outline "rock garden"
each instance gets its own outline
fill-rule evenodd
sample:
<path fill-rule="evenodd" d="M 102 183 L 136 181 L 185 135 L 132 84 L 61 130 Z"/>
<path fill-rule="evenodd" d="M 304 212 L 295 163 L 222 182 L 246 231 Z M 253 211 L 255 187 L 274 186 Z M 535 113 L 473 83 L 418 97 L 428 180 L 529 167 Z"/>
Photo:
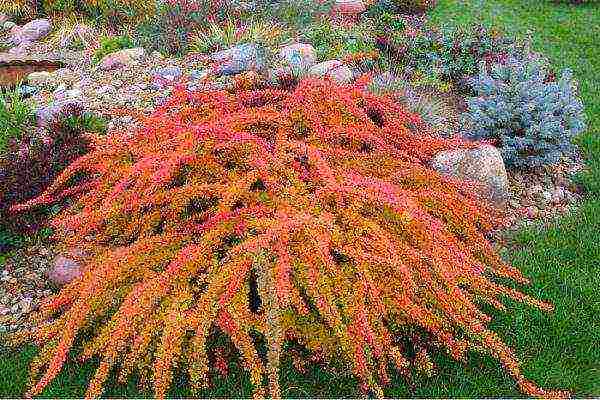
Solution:
<path fill-rule="evenodd" d="M 549 2 L 541 6 L 553 25 L 548 25 L 528 1 L 360 0 L 284 0 L 18 1 L 0 5 L 0 362 L 2 397 L 515 397 L 599 396 L 600 388 L 589 374 L 598 373 L 600 354 L 586 346 L 598 341 L 597 301 L 600 222 L 600 156 L 598 88 L 600 54 L 592 42 L 600 24 L 597 2 Z M 579 25 L 575 40 L 555 27 Z M 532 340 L 545 346 L 538 357 L 527 346 Z"/>

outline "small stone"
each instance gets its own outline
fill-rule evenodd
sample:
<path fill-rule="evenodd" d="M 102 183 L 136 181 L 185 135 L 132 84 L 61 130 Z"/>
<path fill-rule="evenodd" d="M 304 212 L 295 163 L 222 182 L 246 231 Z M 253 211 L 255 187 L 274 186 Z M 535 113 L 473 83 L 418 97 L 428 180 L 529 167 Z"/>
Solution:
<path fill-rule="evenodd" d="M 72 89 L 64 92 L 64 97 L 67 99 L 78 99 L 82 97 L 82 93 L 81 90 L 77 89 Z"/>
<path fill-rule="evenodd" d="M 476 189 L 481 196 L 485 198 L 498 207 L 503 207 L 508 199 L 509 185 L 507 174 L 500 152 L 494 146 L 488 145 L 483 145 L 478 148 L 472 149 L 462 149 L 445 151 L 441 152 L 434 156 L 431 162 L 431 167 L 435 170 L 443 174 L 451 176 L 460 180 L 471 181 L 479 185 Z"/>
<path fill-rule="evenodd" d="M 540 214 L 539 209 L 536 208 L 532 206 L 531 207 L 527 207 L 525 211 L 525 216 L 530 219 L 534 219 L 538 218 Z"/>
<path fill-rule="evenodd" d="M 53 73 L 56 78 L 62 83 L 67 84 L 71 84 L 77 81 L 79 78 L 76 73 L 72 70 L 68 68 L 60 68 Z"/>
<path fill-rule="evenodd" d="M 140 61 L 145 54 L 145 50 L 139 47 L 137 48 L 124 49 L 107 55 L 100 61 L 99 68 L 106 71 L 120 68 L 132 65 Z"/>
<path fill-rule="evenodd" d="M 14 45 L 20 45 L 27 42 L 33 42 L 43 38 L 49 34 L 51 30 L 51 24 L 50 20 L 46 19 L 36 19 L 28 23 L 17 29 L 12 28 L 10 40 Z"/>
<path fill-rule="evenodd" d="M 215 63 L 215 72 L 217 76 L 226 75 L 233 75 L 248 71 L 263 71 L 266 67 L 266 58 L 263 50 L 259 45 L 250 43 L 244 43 L 233 47 L 229 49 L 217 52 L 210 55 L 210 59 Z"/>
<path fill-rule="evenodd" d="M 56 77 L 53 73 L 45 71 L 39 72 L 33 72 L 28 75 L 26 79 L 29 84 L 33 86 L 41 86 L 46 87 L 55 86 L 57 83 Z"/>
<path fill-rule="evenodd" d="M 61 254 L 54 259 L 52 267 L 48 272 L 48 278 L 53 284 L 60 287 L 65 285 L 82 276 L 82 268 L 80 263 L 71 258 L 67 258 Z"/>
<path fill-rule="evenodd" d="M 17 304 L 22 314 L 27 314 L 32 311 L 32 301 L 33 299 L 29 297 L 25 297 L 27 298 L 24 298 Z"/>
<path fill-rule="evenodd" d="M 5 31 L 10 31 L 14 29 L 17 25 L 13 22 L 11 21 L 7 21 L 3 23 L 2 26 Z"/>
<path fill-rule="evenodd" d="M 289 68 L 294 72 L 299 73 L 303 72 L 315 65 L 317 58 L 315 48 L 310 44 L 300 43 L 296 43 L 284 47 L 280 50 L 279 55 L 280 60 L 283 66 Z"/>
<path fill-rule="evenodd" d="M 111 85 L 105 85 L 103 86 L 102 86 L 96 90 L 96 94 L 101 96 L 107 94 L 113 93 L 117 90 Z"/>
<path fill-rule="evenodd" d="M 168 82 L 172 82 L 182 76 L 182 71 L 180 67 L 174 66 L 169 66 L 163 68 L 157 69 L 154 73 L 155 79 L 164 80 Z"/>
<path fill-rule="evenodd" d="M 351 82 L 353 78 L 353 74 L 351 69 L 346 65 L 342 62 L 338 60 L 330 60 L 315 65 L 309 69 L 309 75 L 311 75 L 323 78 L 328 78 L 338 83 L 347 83 Z"/>
<path fill-rule="evenodd" d="M 202 80 L 208 77 L 209 75 L 209 71 L 207 70 L 192 70 L 189 75 L 190 79 L 193 80 Z"/>

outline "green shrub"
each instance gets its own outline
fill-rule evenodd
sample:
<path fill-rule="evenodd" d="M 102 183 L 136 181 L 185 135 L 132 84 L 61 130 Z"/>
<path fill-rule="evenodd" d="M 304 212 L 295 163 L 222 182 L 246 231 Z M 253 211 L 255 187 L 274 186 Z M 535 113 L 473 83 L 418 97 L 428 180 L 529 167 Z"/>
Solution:
<path fill-rule="evenodd" d="M 66 129 L 68 129 L 74 132 L 83 132 L 101 134 L 106 134 L 108 127 L 108 123 L 106 119 L 91 112 L 83 112 L 67 116 L 63 118 L 62 123 Z"/>
<path fill-rule="evenodd" d="M 477 74 L 479 62 L 483 60 L 489 63 L 501 59 L 526 52 L 518 42 L 492 29 L 488 29 L 482 26 L 476 26 L 460 29 L 434 29 L 427 27 L 418 29 L 412 28 L 406 31 L 389 31 L 384 39 L 388 54 L 393 61 L 404 69 L 406 74 L 419 77 L 428 76 L 435 76 L 446 82 L 462 85 L 467 78 Z"/>
<path fill-rule="evenodd" d="M 388 10 L 392 11 L 396 13 L 407 14 L 413 15 L 414 14 L 420 14 L 431 10 L 437 5 L 438 1 L 436 0 L 383 0 L 376 3 L 374 7 L 381 7 Z"/>
<path fill-rule="evenodd" d="M 28 126 L 34 123 L 35 115 L 33 108 L 19 96 L 18 90 L 4 92 L 0 91 L 0 156 L 4 153 L 12 140 L 18 140 L 22 137 L 24 129 Z"/>
<path fill-rule="evenodd" d="M 134 44 L 130 37 L 125 35 L 120 36 L 108 37 L 102 38 L 100 42 L 100 46 L 95 52 L 93 56 L 93 62 L 97 63 L 105 56 L 109 54 L 123 49 L 130 48 L 134 47 Z"/>
<path fill-rule="evenodd" d="M 323 19 L 318 23 L 310 25 L 303 33 L 304 38 L 314 46 L 319 60 L 340 59 L 356 54 L 361 53 L 371 52 L 375 50 L 375 41 L 372 36 L 371 27 L 367 24 L 361 24 L 350 27 L 344 27 L 332 23 L 327 19 Z"/>

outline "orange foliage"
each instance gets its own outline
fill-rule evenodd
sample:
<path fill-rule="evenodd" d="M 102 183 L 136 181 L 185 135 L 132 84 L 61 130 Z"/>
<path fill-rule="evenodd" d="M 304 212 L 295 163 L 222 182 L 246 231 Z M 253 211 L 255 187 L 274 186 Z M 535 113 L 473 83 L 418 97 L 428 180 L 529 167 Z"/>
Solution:
<path fill-rule="evenodd" d="M 118 368 L 123 381 L 135 370 L 153 380 L 156 397 L 164 397 L 170 385 L 174 365 L 184 366 L 195 388 L 206 387 L 209 368 L 206 340 L 214 326 L 230 337 L 238 349 L 258 395 L 263 395 L 262 378 L 268 375 L 271 396 L 279 396 L 279 363 L 284 339 L 293 337 L 318 354 L 345 359 L 365 388 L 380 396 L 391 365 L 404 374 L 412 362 L 429 373 L 433 367 L 424 345 L 412 361 L 400 343 L 409 328 L 425 330 L 431 340 L 460 360 L 469 349 L 488 352 L 501 362 L 526 394 L 555 396 L 564 393 L 546 392 L 524 378 L 514 354 L 487 325 L 491 318 L 478 308 L 482 302 L 502 309 L 501 297 L 509 297 L 549 311 L 551 306 L 494 282 L 496 276 L 526 283 L 519 271 L 503 262 L 483 235 L 497 223 L 493 212 L 474 198 L 468 185 L 442 177 L 424 164 L 435 152 L 465 144 L 435 138 L 410 130 L 421 122 L 389 98 L 366 93 L 363 82 L 352 86 L 339 86 L 327 81 L 305 80 L 293 90 L 187 92 L 180 88 L 138 131 L 99 140 L 92 152 L 73 163 L 42 196 L 15 210 L 54 202 L 67 195 L 75 201 L 52 222 L 65 246 L 80 246 L 92 254 L 85 275 L 48 299 L 39 312 L 40 325 L 30 337 L 43 347 L 36 364 L 30 395 L 37 395 L 59 373 L 79 333 L 101 319 L 92 339 L 84 341 L 83 360 L 96 355 L 102 360 L 86 394 L 98 397 L 111 370 Z M 268 347 L 266 363 L 260 358 L 249 331 L 264 334 Z M 75 188 L 67 186 L 71 177 L 86 171 L 88 179 Z M 248 303 L 253 285 L 261 302 L 257 310 Z"/>

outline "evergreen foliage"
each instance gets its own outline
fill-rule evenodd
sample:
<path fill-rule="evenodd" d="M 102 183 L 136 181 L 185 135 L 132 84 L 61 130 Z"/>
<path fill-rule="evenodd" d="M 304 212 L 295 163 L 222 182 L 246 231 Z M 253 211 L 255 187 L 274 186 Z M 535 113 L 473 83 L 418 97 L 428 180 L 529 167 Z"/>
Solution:
<path fill-rule="evenodd" d="M 570 71 L 566 69 L 557 81 L 552 80 L 543 61 L 532 56 L 522 60 L 511 58 L 505 63 L 494 64 L 489 72 L 487 67 L 481 66 L 479 75 L 471 80 L 471 85 L 477 96 L 468 100 L 469 109 L 465 116 L 465 122 L 470 136 L 476 139 L 492 139 L 497 140 L 506 163 L 511 166 L 524 168 L 540 166 L 557 162 L 561 156 L 573 150 L 572 139 L 585 130 L 583 105 L 576 93 L 576 85 Z"/>

